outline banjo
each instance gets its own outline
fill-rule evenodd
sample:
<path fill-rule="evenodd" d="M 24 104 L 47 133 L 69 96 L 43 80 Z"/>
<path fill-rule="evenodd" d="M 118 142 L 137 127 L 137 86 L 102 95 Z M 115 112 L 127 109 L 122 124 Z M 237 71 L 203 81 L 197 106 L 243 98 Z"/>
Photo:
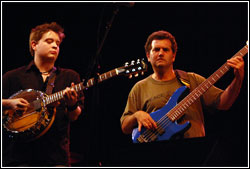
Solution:
<path fill-rule="evenodd" d="M 27 142 L 32 141 L 37 139 L 43 135 L 49 130 L 53 123 L 55 119 L 56 112 L 56 108 L 50 105 L 64 98 L 63 94 L 63 90 L 49 95 L 41 91 L 36 90 L 32 89 L 24 89 L 26 90 L 21 90 L 9 97 L 9 99 L 19 98 L 23 98 L 27 100 L 29 104 L 28 108 L 24 111 L 17 110 L 15 111 L 11 110 L 7 110 L 3 112 L 3 128 L 7 133 L 8 137 L 17 141 L 22 141 Z M 87 81 L 86 85 L 82 82 L 71 87 L 77 92 L 87 89 L 92 86 L 103 81 L 116 76 L 123 75 L 131 77 L 133 76 L 138 76 L 139 73 L 144 73 L 147 69 L 147 64 L 142 60 L 138 59 L 137 61 L 131 61 L 130 65 L 127 61 L 124 66 L 116 68 L 100 75 L 96 79 L 92 78 Z"/>

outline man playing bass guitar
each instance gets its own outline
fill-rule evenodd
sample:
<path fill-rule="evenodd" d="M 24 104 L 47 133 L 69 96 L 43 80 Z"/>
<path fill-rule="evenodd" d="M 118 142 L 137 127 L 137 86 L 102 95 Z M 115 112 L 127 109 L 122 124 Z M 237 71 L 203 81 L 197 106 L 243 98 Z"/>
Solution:
<path fill-rule="evenodd" d="M 183 91 L 182 86 L 186 86 L 192 92 L 207 79 L 195 73 L 174 70 L 173 65 L 176 58 L 177 50 L 177 44 L 174 36 L 166 31 L 158 31 L 151 34 L 148 38 L 145 45 L 145 50 L 148 61 L 151 63 L 153 70 L 153 74 L 135 84 L 129 94 L 126 106 L 120 120 L 123 133 L 130 134 L 133 132 L 132 137 L 134 143 L 150 142 L 157 140 L 167 140 L 180 133 L 184 134 L 184 138 L 203 137 L 205 136 L 204 118 L 203 111 L 203 106 L 215 108 L 221 110 L 228 110 L 235 101 L 239 94 L 244 77 L 244 59 L 239 55 L 227 60 L 226 64 L 223 68 L 228 70 L 231 66 L 234 70 L 235 77 L 229 86 L 224 90 L 215 87 L 212 82 L 215 82 L 220 75 L 220 73 L 224 74 L 225 71 L 221 70 L 206 84 L 202 87 L 200 87 L 197 93 L 193 94 L 179 110 L 173 111 L 171 109 L 176 104 L 174 103 Z M 170 104 L 171 108 L 164 106 L 164 112 L 158 111 L 162 114 L 158 116 L 156 112 L 162 108 L 166 103 Z M 185 110 L 183 116 L 179 116 L 182 110 Z M 244 49 L 246 54 L 248 50 L 247 47 Z M 178 125 L 176 122 L 178 120 Z"/>

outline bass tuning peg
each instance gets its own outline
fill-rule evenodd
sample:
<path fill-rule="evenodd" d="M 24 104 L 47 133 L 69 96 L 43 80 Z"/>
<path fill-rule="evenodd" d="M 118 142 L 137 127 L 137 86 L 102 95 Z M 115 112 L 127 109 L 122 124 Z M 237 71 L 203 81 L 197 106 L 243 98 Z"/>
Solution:
<path fill-rule="evenodd" d="M 135 61 L 133 59 L 131 62 L 131 65 L 135 65 Z"/>

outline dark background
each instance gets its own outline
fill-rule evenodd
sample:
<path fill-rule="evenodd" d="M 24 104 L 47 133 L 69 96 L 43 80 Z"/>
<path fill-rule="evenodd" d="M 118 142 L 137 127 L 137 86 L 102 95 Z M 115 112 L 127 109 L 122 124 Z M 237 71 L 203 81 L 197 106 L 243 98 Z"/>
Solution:
<path fill-rule="evenodd" d="M 85 91 L 85 111 L 76 122 L 72 122 L 71 131 L 72 166 L 201 166 L 248 166 L 248 156 L 248 55 L 245 55 L 245 77 L 241 92 L 237 100 L 230 110 L 225 112 L 219 111 L 212 115 L 206 114 L 206 137 L 175 141 L 168 141 L 145 144 L 131 144 L 131 135 L 125 135 L 121 132 L 120 119 L 126 104 L 127 97 L 130 90 L 135 83 L 151 74 L 151 65 L 145 75 L 130 79 L 124 76 L 115 77 L 97 85 Z M 204 3 L 200 2 L 174 3 L 141 3 L 137 2 L 129 8 L 129 3 L 120 6 L 108 33 L 99 57 L 100 73 L 106 72 L 133 60 L 145 58 L 144 45 L 149 34 L 158 30 L 167 30 L 175 36 L 178 44 L 178 49 L 175 68 L 195 72 L 207 78 L 239 50 L 243 47 L 248 39 L 248 2 Z M 28 41 L 31 28 L 42 23 L 56 21 L 64 28 L 66 37 L 61 45 L 60 53 L 57 63 L 62 67 L 74 69 L 80 74 L 82 79 L 95 76 L 96 71 L 91 66 L 104 36 L 107 25 L 110 21 L 116 8 L 117 3 L 36 3 L 16 3 L 2 2 L 2 73 L 29 63 L 32 58 L 29 53 Z M 216 85 L 224 90 L 233 78 L 233 71 L 231 70 L 217 82 Z"/>

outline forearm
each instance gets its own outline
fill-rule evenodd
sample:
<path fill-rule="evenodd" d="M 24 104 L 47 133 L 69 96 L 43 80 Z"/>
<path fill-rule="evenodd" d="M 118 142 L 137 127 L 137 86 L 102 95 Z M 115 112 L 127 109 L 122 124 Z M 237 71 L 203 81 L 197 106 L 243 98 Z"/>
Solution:
<path fill-rule="evenodd" d="M 3 110 L 10 109 L 11 107 L 10 101 L 7 99 L 2 99 L 2 106 Z"/>
<path fill-rule="evenodd" d="M 124 120 L 121 127 L 124 134 L 131 134 L 133 130 L 137 123 L 136 116 L 135 118 L 135 114 L 133 114 L 128 116 L 124 119 Z"/>
<path fill-rule="evenodd" d="M 79 106 L 78 105 L 76 109 L 72 111 L 68 111 L 68 118 L 71 120 L 69 121 L 73 121 L 77 120 L 82 111 L 81 107 Z"/>
<path fill-rule="evenodd" d="M 238 96 L 239 95 L 242 84 L 242 82 L 243 80 L 238 79 L 234 78 L 234 80 L 232 82 L 221 95 L 220 97 L 220 101 L 218 107 L 218 109 L 223 110 L 228 110 L 233 104 Z"/>

